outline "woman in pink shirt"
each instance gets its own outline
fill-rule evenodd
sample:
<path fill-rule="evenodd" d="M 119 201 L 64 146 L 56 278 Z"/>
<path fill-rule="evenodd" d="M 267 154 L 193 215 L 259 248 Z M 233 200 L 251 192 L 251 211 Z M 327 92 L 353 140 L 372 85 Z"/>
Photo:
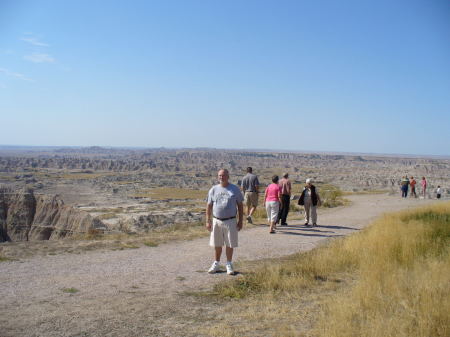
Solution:
<path fill-rule="evenodd" d="M 427 182 L 425 177 L 422 177 L 421 186 L 422 184 L 422 193 L 424 200 L 426 196 L 426 192 Z"/>
<path fill-rule="evenodd" d="M 275 225 L 277 221 L 279 211 L 281 203 L 281 188 L 278 184 L 279 177 L 275 174 L 272 178 L 272 183 L 266 188 L 264 198 L 264 205 L 266 209 L 269 225 L 269 229 L 271 234 L 275 233 Z"/>

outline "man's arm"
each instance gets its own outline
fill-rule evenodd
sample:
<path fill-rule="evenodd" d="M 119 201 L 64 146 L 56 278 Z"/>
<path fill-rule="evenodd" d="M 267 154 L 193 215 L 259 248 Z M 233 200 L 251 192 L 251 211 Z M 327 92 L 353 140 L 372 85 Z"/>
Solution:
<path fill-rule="evenodd" d="M 238 212 L 238 217 L 239 217 L 237 225 L 238 230 L 241 230 L 243 226 L 243 203 L 241 202 L 237 202 Z"/>
<path fill-rule="evenodd" d="M 244 194 L 246 190 L 246 183 L 245 178 L 244 178 L 241 183 L 241 189 L 243 192 Z"/>
<path fill-rule="evenodd" d="M 283 206 L 283 202 L 281 187 L 279 187 L 278 194 L 278 198 L 281 208 L 283 208 L 284 204 Z"/>
<path fill-rule="evenodd" d="M 210 232 L 212 229 L 212 214 L 213 204 L 207 204 L 206 211 L 206 227 Z"/>

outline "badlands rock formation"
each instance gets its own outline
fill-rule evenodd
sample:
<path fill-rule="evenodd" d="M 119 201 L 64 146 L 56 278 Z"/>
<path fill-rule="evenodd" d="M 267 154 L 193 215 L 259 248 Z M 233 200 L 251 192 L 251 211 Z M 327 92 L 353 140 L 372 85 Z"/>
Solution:
<path fill-rule="evenodd" d="M 194 214 L 190 212 L 182 211 L 176 211 L 168 214 L 161 212 L 153 212 L 147 215 L 141 215 L 137 217 L 133 217 L 124 221 L 120 222 L 120 229 L 127 233 L 133 233 L 146 232 L 152 229 L 159 227 L 166 227 L 174 224 L 181 223 L 193 223 L 202 221 L 203 217 L 201 214 Z"/>
<path fill-rule="evenodd" d="M 105 227 L 100 220 L 91 217 L 88 213 L 76 209 L 63 203 L 57 196 L 50 196 L 34 195 L 33 190 L 27 190 L 16 192 L 7 188 L 0 188 L 0 242 L 11 241 L 53 240 L 71 236 L 78 233 L 85 233 L 91 229 L 104 229 Z"/>
<path fill-rule="evenodd" d="M 313 178 L 320 188 L 332 185 L 349 192 L 382 191 L 400 195 L 399 188 L 400 179 L 405 175 L 414 176 L 417 181 L 417 192 L 421 193 L 420 178 L 426 176 L 428 183 L 426 198 L 435 198 L 438 184 L 444 190 L 443 199 L 450 198 L 450 158 L 441 157 L 285 152 L 206 149 L 166 149 L 162 148 L 138 149 L 90 147 L 86 148 L 32 148 L 0 147 L 0 186 L 7 186 L 11 192 L 0 196 L 0 239 L 24 240 L 57 239 L 85 232 L 92 228 L 103 228 L 108 232 L 138 233 L 177 223 L 193 223 L 203 220 L 207 190 L 218 181 L 216 175 L 219 168 L 229 168 L 232 183 L 238 184 L 245 173 L 247 166 L 252 166 L 259 179 L 262 188 L 270 182 L 272 175 L 288 172 L 293 183 L 294 194 L 300 193 L 306 178 Z M 30 188 L 40 193 L 15 192 Z"/>

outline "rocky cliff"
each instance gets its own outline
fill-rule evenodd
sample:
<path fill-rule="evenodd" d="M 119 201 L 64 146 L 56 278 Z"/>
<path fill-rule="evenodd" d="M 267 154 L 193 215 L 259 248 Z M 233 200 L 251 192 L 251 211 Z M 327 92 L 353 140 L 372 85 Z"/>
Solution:
<path fill-rule="evenodd" d="M 20 241 L 53 240 L 68 237 L 74 234 L 85 233 L 91 229 L 104 229 L 104 225 L 101 221 L 90 216 L 87 212 L 81 211 L 66 204 L 56 196 L 35 195 L 32 189 L 16 192 L 11 189 L 0 187 L 0 242 L 9 241 Z"/>

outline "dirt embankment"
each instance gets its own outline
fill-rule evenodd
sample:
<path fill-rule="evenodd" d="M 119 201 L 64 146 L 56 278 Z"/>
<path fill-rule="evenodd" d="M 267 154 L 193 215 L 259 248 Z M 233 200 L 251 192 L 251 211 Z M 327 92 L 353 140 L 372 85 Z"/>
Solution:
<path fill-rule="evenodd" d="M 99 220 L 90 216 L 87 212 L 82 211 L 65 204 L 58 196 L 35 195 L 32 189 L 15 192 L 8 188 L 0 188 L 0 242 L 9 241 L 21 241 L 54 240 L 67 237 L 75 234 L 88 232 L 91 229 L 105 229 L 104 224 Z"/>

